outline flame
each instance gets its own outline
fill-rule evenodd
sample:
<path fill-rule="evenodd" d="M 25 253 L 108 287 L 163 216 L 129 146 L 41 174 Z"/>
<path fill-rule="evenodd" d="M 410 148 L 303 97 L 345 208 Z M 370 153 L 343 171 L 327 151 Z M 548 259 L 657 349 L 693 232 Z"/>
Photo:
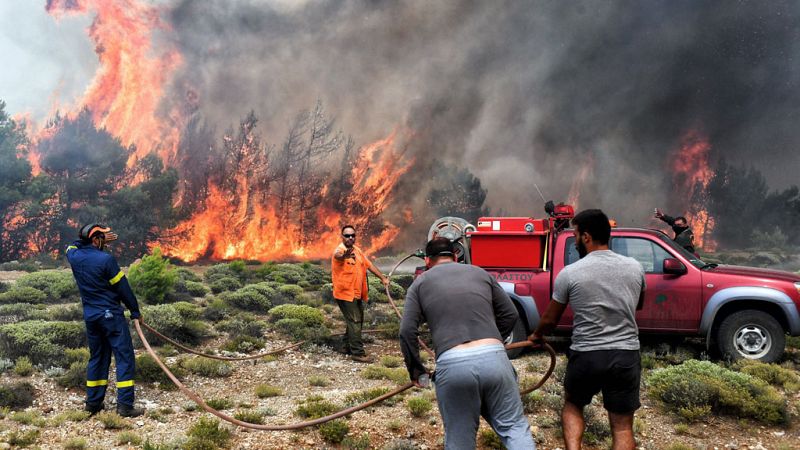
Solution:
<path fill-rule="evenodd" d="M 323 204 L 316 209 L 316 222 L 318 226 L 314 240 L 305 243 L 299 221 L 280 220 L 278 199 L 260 191 L 253 181 L 252 176 L 244 171 L 236 172 L 233 190 L 210 183 L 207 199 L 200 210 L 165 235 L 180 237 L 176 240 L 167 238 L 157 243 L 166 255 L 190 262 L 203 258 L 218 260 L 247 259 L 264 260 L 287 258 L 307 259 L 328 257 L 340 240 L 340 228 L 345 222 L 365 231 L 389 206 L 392 192 L 398 180 L 413 165 L 413 160 L 403 159 L 403 152 L 396 149 L 396 133 L 358 149 L 358 158 L 350 173 L 353 186 L 346 198 L 345 212 L 336 211 L 330 204 Z M 380 232 L 369 240 L 364 252 L 370 254 L 389 245 L 399 233 L 399 228 L 389 223 L 383 223 Z M 329 188 L 325 186 L 319 193 L 320 198 L 325 198 Z"/>
<path fill-rule="evenodd" d="M 69 14 L 84 14 L 92 11 L 97 15 L 87 32 L 94 43 L 100 66 L 94 78 L 73 114 L 85 107 L 91 111 L 96 126 L 107 130 L 119 138 L 126 147 L 135 144 L 137 149 L 129 155 L 128 166 L 132 166 L 138 159 L 155 150 L 166 163 L 174 157 L 178 145 L 179 127 L 173 112 L 165 116 L 160 110 L 166 84 L 182 61 L 180 55 L 175 49 L 157 50 L 153 45 L 154 33 L 169 30 L 160 17 L 161 9 L 137 0 L 49 0 L 45 9 L 56 18 Z"/>
<path fill-rule="evenodd" d="M 685 133 L 680 147 L 671 159 L 672 163 L 673 182 L 680 198 L 692 199 L 684 213 L 694 234 L 696 247 L 700 247 L 707 251 L 714 251 L 718 245 L 711 236 L 715 225 L 714 219 L 707 210 L 707 189 L 714 173 L 709 164 L 709 152 L 711 147 L 706 137 L 696 130 Z"/>

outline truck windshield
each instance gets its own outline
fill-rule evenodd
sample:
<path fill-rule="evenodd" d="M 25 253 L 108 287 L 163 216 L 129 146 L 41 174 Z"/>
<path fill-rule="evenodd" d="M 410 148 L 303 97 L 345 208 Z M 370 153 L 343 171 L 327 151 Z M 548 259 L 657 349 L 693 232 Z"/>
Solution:
<path fill-rule="evenodd" d="M 677 252 L 686 259 L 693 265 L 699 268 L 702 268 L 706 266 L 705 262 L 695 255 L 691 253 L 684 248 L 677 244 L 670 238 L 666 235 L 662 233 L 658 233 L 658 237 L 664 244 L 672 249 Z"/>

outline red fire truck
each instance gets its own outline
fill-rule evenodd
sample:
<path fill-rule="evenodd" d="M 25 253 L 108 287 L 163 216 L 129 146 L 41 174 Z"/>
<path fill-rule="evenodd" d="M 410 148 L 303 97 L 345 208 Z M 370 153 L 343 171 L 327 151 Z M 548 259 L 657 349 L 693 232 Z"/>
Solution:
<path fill-rule="evenodd" d="M 800 336 L 800 275 L 782 271 L 707 263 L 674 243 L 665 233 L 655 229 L 613 227 L 611 234 L 610 246 L 613 251 L 637 259 L 645 269 L 647 288 L 644 308 L 635 314 L 641 334 L 659 334 L 703 337 L 709 349 L 718 350 L 721 357 L 757 359 L 766 362 L 778 361 L 784 350 L 785 335 Z M 508 293 L 518 310 L 520 319 L 508 341 L 522 341 L 536 328 L 540 316 L 550 300 L 552 285 L 560 270 L 579 259 L 569 221 L 574 214 L 571 206 L 562 204 L 548 209 L 549 217 L 542 219 L 527 217 L 481 217 L 475 226 L 460 218 L 446 217 L 437 220 L 430 229 L 429 239 L 437 235 L 449 238 L 458 244 L 461 261 L 479 266 L 492 273 Z M 558 327 L 559 332 L 569 333 L 574 315 L 568 307 Z"/>

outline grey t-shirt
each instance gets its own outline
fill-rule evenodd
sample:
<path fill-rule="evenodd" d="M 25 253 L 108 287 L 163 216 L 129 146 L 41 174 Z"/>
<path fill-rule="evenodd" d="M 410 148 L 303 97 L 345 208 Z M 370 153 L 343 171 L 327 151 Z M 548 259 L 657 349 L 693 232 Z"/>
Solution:
<path fill-rule="evenodd" d="M 590 253 L 580 260 L 564 268 L 556 278 L 553 290 L 553 300 L 563 304 L 570 304 L 574 315 L 571 350 L 578 351 L 611 350 L 638 350 L 640 346 L 638 338 L 638 329 L 635 319 L 635 313 L 640 294 L 645 288 L 644 269 L 635 259 L 617 254 L 610 250 L 599 250 Z"/>

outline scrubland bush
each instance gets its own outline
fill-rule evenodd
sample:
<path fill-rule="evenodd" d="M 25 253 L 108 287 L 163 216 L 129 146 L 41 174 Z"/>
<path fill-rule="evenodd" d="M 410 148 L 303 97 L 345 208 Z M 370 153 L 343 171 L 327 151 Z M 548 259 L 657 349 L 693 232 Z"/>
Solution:
<path fill-rule="evenodd" d="M 370 434 L 366 433 L 357 437 L 351 436 L 347 436 L 341 441 L 342 448 L 350 450 L 368 450 L 373 448 L 370 438 Z"/>
<path fill-rule="evenodd" d="M 209 321 L 218 322 L 230 316 L 232 312 L 232 308 L 224 301 L 218 298 L 213 298 L 203 310 L 203 318 Z"/>
<path fill-rule="evenodd" d="M 87 441 L 83 438 L 78 437 L 74 437 L 67 440 L 64 444 L 64 450 L 82 450 L 87 448 Z"/>
<path fill-rule="evenodd" d="M 222 292 L 229 291 L 234 291 L 242 287 L 242 283 L 239 279 L 232 277 L 221 277 L 209 283 L 210 288 L 213 293 L 218 294 Z"/>
<path fill-rule="evenodd" d="M 271 308 L 272 303 L 268 297 L 263 294 L 258 288 L 252 287 L 255 285 L 249 285 L 231 292 L 224 292 L 220 293 L 218 298 L 225 302 L 228 306 L 249 311 L 261 312 L 265 312 Z M 271 290 L 271 288 L 265 288 Z"/>
<path fill-rule="evenodd" d="M 380 363 L 385 367 L 391 368 L 395 368 L 400 367 L 403 362 L 403 360 L 401 357 L 389 355 L 380 357 Z"/>
<path fill-rule="evenodd" d="M 0 374 L 4 373 L 14 368 L 14 362 L 9 359 L 5 358 L 0 358 Z"/>
<path fill-rule="evenodd" d="M 273 320 L 277 321 L 283 319 L 293 319 L 300 320 L 305 326 L 322 326 L 324 323 L 324 317 L 321 311 L 314 308 L 302 305 L 291 305 L 287 304 L 283 305 L 277 306 L 269 310 L 269 314 Z"/>
<path fill-rule="evenodd" d="M 398 384 L 409 382 L 409 376 L 407 370 L 403 368 L 390 368 L 374 365 L 370 365 L 361 372 L 361 377 L 368 379 L 385 379 L 393 381 Z"/>
<path fill-rule="evenodd" d="M 305 292 L 303 288 L 295 284 L 286 284 L 278 287 L 275 294 L 272 299 L 274 305 L 291 304 L 295 304 Z"/>
<path fill-rule="evenodd" d="M 23 356 L 17 359 L 13 370 L 16 375 L 24 377 L 31 375 L 34 371 L 34 368 L 30 360 L 27 356 Z"/>
<path fill-rule="evenodd" d="M 214 378 L 230 376 L 233 370 L 232 366 L 226 362 L 222 361 L 198 357 L 193 358 L 188 358 L 181 361 L 180 366 L 195 374 L 206 377 L 210 377 Z"/>
<path fill-rule="evenodd" d="M 308 378 L 309 386 L 324 387 L 330 385 L 330 381 L 327 377 L 315 375 L 313 375 Z"/>
<path fill-rule="evenodd" d="M 210 332 L 209 326 L 200 320 L 193 318 L 195 313 L 200 314 L 196 306 L 183 303 L 178 303 L 174 304 L 169 304 L 149 306 L 145 306 L 142 313 L 145 321 L 152 327 L 165 335 L 170 337 L 183 343 L 194 344 L 199 343 L 202 338 L 209 336 Z M 148 340 L 153 342 L 156 338 L 146 331 Z"/>
<path fill-rule="evenodd" d="M 26 408 L 32 405 L 32 403 L 34 396 L 34 388 L 30 383 L 24 382 L 15 382 L 17 383 L 0 384 L 0 408 L 8 408 L 16 410 Z"/>
<path fill-rule="evenodd" d="M 31 316 L 32 319 L 36 319 L 58 321 L 64 321 L 68 322 L 73 321 L 78 321 L 83 319 L 83 307 L 77 303 L 75 304 L 57 305 L 44 310 L 42 310 Z"/>
<path fill-rule="evenodd" d="M 281 388 L 267 384 L 261 384 L 256 386 L 255 393 L 257 397 L 262 399 L 264 398 L 268 398 L 282 395 L 283 392 Z"/>
<path fill-rule="evenodd" d="M 96 420 L 102 423 L 105 429 L 110 430 L 128 429 L 131 428 L 131 424 L 125 419 L 114 412 L 108 411 L 102 411 L 94 416 Z"/>
<path fill-rule="evenodd" d="M 222 263 L 214 265 L 208 268 L 204 274 L 205 281 L 210 284 L 224 278 L 232 278 L 242 283 L 246 280 L 248 273 L 246 266 L 242 261 L 236 261 L 229 263 Z"/>
<path fill-rule="evenodd" d="M 177 389 L 175 385 L 163 371 L 154 359 L 150 355 L 144 354 L 135 358 L 136 373 L 135 377 L 138 383 L 156 382 L 159 383 L 159 388 L 166 391 L 171 391 Z M 181 366 L 167 364 L 168 368 L 172 371 L 175 376 L 179 378 L 184 377 L 186 373 Z"/>
<path fill-rule="evenodd" d="M 19 411 L 13 412 L 9 414 L 8 418 L 13 421 L 25 425 L 33 425 L 39 427 L 45 426 L 47 424 L 42 417 L 42 413 L 37 410 L 28 410 L 24 411 Z"/>
<path fill-rule="evenodd" d="M 220 425 L 219 420 L 202 417 L 192 425 L 187 433 L 189 440 L 186 447 L 198 449 L 205 448 L 227 447 L 231 437 L 231 431 Z"/>
<path fill-rule="evenodd" d="M 116 440 L 117 444 L 121 446 L 131 445 L 134 446 L 138 446 L 142 443 L 142 439 L 137 433 L 125 431 L 118 434 Z"/>
<path fill-rule="evenodd" d="M 419 450 L 420 447 L 412 440 L 404 439 L 395 439 L 385 445 L 381 450 Z"/>
<path fill-rule="evenodd" d="M 773 385 L 782 387 L 788 392 L 794 393 L 800 390 L 800 377 L 796 370 L 787 369 L 776 364 L 768 364 L 757 361 L 744 359 L 737 362 L 736 366 L 738 370 Z"/>
<path fill-rule="evenodd" d="M 258 338 L 246 335 L 237 335 L 229 340 L 223 345 L 223 349 L 231 352 L 248 353 L 263 348 L 265 344 L 263 340 Z"/>
<path fill-rule="evenodd" d="M 207 405 L 214 409 L 221 410 L 226 410 L 232 408 L 234 405 L 230 399 L 226 398 L 213 398 L 206 401 Z"/>
<path fill-rule="evenodd" d="M 16 430 L 18 431 L 13 431 L 6 436 L 5 441 L 13 447 L 23 448 L 31 446 L 37 442 L 40 432 L 40 430 L 36 429 L 32 429 L 26 431 Z"/>
<path fill-rule="evenodd" d="M 389 302 L 384 287 L 379 278 L 370 276 L 368 279 L 369 295 L 369 300 L 378 303 L 385 303 Z M 390 282 L 389 288 L 392 298 L 395 302 L 402 301 L 405 297 L 405 289 L 401 286 L 394 282 Z"/>
<path fill-rule="evenodd" d="M 257 424 L 264 424 L 264 414 L 258 411 L 250 410 L 240 410 L 234 413 L 234 418 L 245 422 Z"/>
<path fill-rule="evenodd" d="M 698 420 L 705 410 L 719 414 L 729 414 L 741 417 L 749 417 L 765 423 L 776 424 L 786 423 L 788 417 L 787 413 L 786 400 L 773 388 L 764 381 L 744 373 L 734 372 L 707 361 L 689 360 L 679 365 L 667 368 L 654 370 L 648 379 L 649 395 L 660 400 L 688 419 Z"/>
<path fill-rule="evenodd" d="M 499 436 L 490 428 L 481 428 L 478 433 L 478 440 L 484 448 L 492 449 L 496 449 L 500 450 L 505 448 Z"/>
<path fill-rule="evenodd" d="M 209 290 L 205 285 L 200 282 L 190 281 L 185 281 L 185 291 L 194 297 L 203 297 L 208 294 Z"/>
<path fill-rule="evenodd" d="M 345 402 L 346 406 L 351 407 L 371 400 L 389 392 L 392 389 L 385 387 L 378 387 L 355 392 L 350 394 L 345 397 Z M 397 395 L 384 401 L 380 404 L 385 404 L 390 406 L 396 402 Z"/>
<path fill-rule="evenodd" d="M 349 427 L 347 422 L 341 419 L 337 419 L 325 423 L 319 426 L 320 434 L 325 441 L 336 444 L 341 443 L 342 441 L 349 432 Z"/>
<path fill-rule="evenodd" d="M 415 417 L 422 417 L 428 414 L 432 408 L 432 404 L 431 400 L 421 397 L 412 397 L 406 401 L 406 406 L 410 413 Z"/>
<path fill-rule="evenodd" d="M 10 289 L 0 294 L 0 304 L 11 304 L 15 303 L 34 304 L 43 303 L 47 301 L 47 294 L 42 291 L 32 287 L 24 286 L 15 286 Z"/>
<path fill-rule="evenodd" d="M 194 282 L 202 282 L 202 278 L 189 269 L 185 267 L 178 267 L 174 269 L 177 279 L 185 282 L 189 281 Z"/>
<path fill-rule="evenodd" d="M 243 312 L 238 314 L 230 319 L 219 322 L 215 327 L 219 331 L 228 333 L 232 336 L 239 336 L 244 335 L 259 338 L 263 335 L 264 331 L 268 326 L 266 322 L 259 320 L 252 314 Z"/>
<path fill-rule="evenodd" d="M 88 361 L 78 361 L 70 363 L 69 368 L 60 376 L 56 380 L 59 385 L 66 388 L 85 389 L 85 384 L 88 362 Z"/>
<path fill-rule="evenodd" d="M 156 247 L 151 255 L 144 256 L 140 262 L 131 266 L 128 273 L 128 277 L 134 292 L 148 303 L 153 304 L 162 304 L 167 300 L 167 296 L 172 290 L 178 278 L 176 271 L 166 258 L 162 257 L 160 248 Z"/>
<path fill-rule="evenodd" d="M 327 303 L 333 303 L 335 300 L 333 294 L 333 287 L 332 283 L 327 283 L 322 285 L 320 289 L 319 289 L 322 300 Z"/>
<path fill-rule="evenodd" d="M 305 418 L 314 419 L 330 415 L 342 408 L 340 406 L 324 399 L 318 396 L 312 396 L 302 402 L 294 412 L 299 416 Z"/>
<path fill-rule="evenodd" d="M 0 316 L 2 323 L 9 323 L 18 322 L 26 320 L 32 320 L 37 315 L 43 315 L 47 314 L 45 305 L 34 305 L 26 303 L 13 303 L 11 304 L 4 304 L 0 305 Z"/>
<path fill-rule="evenodd" d="M 54 302 L 74 296 L 78 296 L 79 292 L 73 276 L 70 272 L 64 271 L 43 271 L 24 275 L 18 279 L 15 285 L 17 288 L 26 287 L 34 288 L 45 293 L 47 296 L 47 302 Z"/>
<path fill-rule="evenodd" d="M 0 356 L 16 360 L 22 356 L 28 356 L 33 364 L 62 365 L 65 361 L 64 352 L 66 348 L 82 347 L 86 345 L 86 338 L 83 324 L 78 322 L 66 322 L 37 320 L 19 322 L 10 324 L 0 325 Z"/>

